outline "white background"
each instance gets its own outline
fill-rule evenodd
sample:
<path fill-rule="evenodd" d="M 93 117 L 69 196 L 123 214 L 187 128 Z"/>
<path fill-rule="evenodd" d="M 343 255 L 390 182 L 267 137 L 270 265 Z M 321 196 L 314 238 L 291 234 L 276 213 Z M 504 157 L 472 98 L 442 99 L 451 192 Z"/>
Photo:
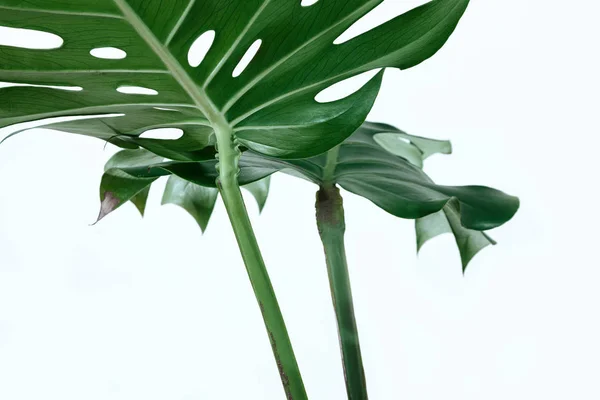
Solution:
<path fill-rule="evenodd" d="M 449 235 L 429 243 L 417 259 L 412 222 L 393 218 L 365 200 L 345 192 L 348 253 L 362 347 L 371 399 L 489 399 L 600 399 L 600 353 L 598 231 L 598 72 L 599 6 L 593 0 L 474 0 L 451 40 L 435 57 L 410 71 L 387 70 L 384 87 L 369 120 L 388 122 L 417 135 L 452 139 L 455 155 L 432 157 L 425 169 L 442 184 L 485 184 L 519 196 L 523 206 L 513 221 L 491 233 L 500 243 L 477 256 L 463 278 L 458 253 Z M 90 226 L 98 211 L 98 186 L 103 164 L 114 149 L 105 150 L 99 140 L 37 129 L 19 136 L 0 146 L 0 398 L 8 400 L 253 399 L 282 399 L 283 394 L 267 337 L 221 202 L 204 237 L 191 217 L 175 206 L 159 207 L 160 184 L 153 190 L 146 218 L 142 220 L 132 205 L 125 206 L 96 226 Z M 310 399 L 344 399 L 345 391 L 323 256 L 315 225 L 313 208 L 315 187 L 297 179 L 276 175 L 265 212 L 260 217 L 254 204 L 248 205 L 289 328 Z M 376 18 L 388 18 L 418 3 L 389 0 L 377 11 Z"/>

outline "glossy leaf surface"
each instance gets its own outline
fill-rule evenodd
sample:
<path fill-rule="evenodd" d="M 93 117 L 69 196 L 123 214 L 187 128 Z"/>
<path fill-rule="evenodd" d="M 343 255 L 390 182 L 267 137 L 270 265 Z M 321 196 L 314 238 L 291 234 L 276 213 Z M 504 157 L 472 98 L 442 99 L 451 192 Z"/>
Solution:
<path fill-rule="evenodd" d="M 208 187 L 200 186 L 172 175 L 167 182 L 162 200 L 162 204 L 174 204 L 180 206 L 190 214 L 197 222 L 203 232 L 205 231 L 213 211 L 218 195 L 218 189 Z"/>
<path fill-rule="evenodd" d="M 484 232 L 465 228 L 460 221 L 460 211 L 458 202 L 453 199 L 440 211 L 425 217 L 420 218 L 415 221 L 415 226 L 417 241 L 417 248 L 419 252 L 424 244 L 428 241 L 440 235 L 447 233 L 451 233 L 455 238 L 462 262 L 463 270 L 465 270 L 472 259 L 477 253 L 487 246 L 497 244 L 494 240 Z"/>
<path fill-rule="evenodd" d="M 170 174 L 169 169 L 162 169 L 159 165 L 169 165 L 162 162 L 163 158 L 143 149 L 123 150 L 115 154 L 106 164 L 100 187 L 101 210 L 98 221 L 130 200 L 143 216 L 151 185 L 161 176 Z M 187 172 L 187 180 L 173 174 L 168 179 L 162 198 L 162 205 L 171 204 L 178 205 L 187 211 L 196 221 L 202 230 L 205 231 L 213 211 L 218 195 L 218 190 L 210 179 L 216 176 L 214 166 L 217 161 L 213 159 L 206 162 L 208 166 L 204 170 L 196 167 L 200 163 L 174 164 L 180 168 L 173 167 L 173 171 L 183 170 Z M 270 184 L 270 175 L 262 179 L 254 181 L 241 187 L 246 190 L 255 198 L 260 211 L 264 208 L 268 196 Z M 195 180 L 203 183 L 202 186 L 190 180 L 191 174 L 206 174 L 204 177 L 197 175 Z"/>
<path fill-rule="evenodd" d="M 268 176 L 263 179 L 248 184 L 243 186 L 243 188 L 250 192 L 255 199 L 260 212 L 264 209 L 268 197 L 270 186 L 270 176 Z"/>
<path fill-rule="evenodd" d="M 449 152 L 449 142 L 414 137 L 385 124 L 366 123 L 336 149 L 316 157 L 298 160 L 281 160 L 247 151 L 242 154 L 240 161 L 240 184 L 248 184 L 265 178 L 279 171 L 302 177 L 316 184 L 335 183 L 347 190 L 370 200 L 381 208 L 398 217 L 410 219 L 418 219 L 440 211 L 447 205 L 452 206 L 462 227 L 479 231 L 495 228 L 510 220 L 519 207 L 519 199 L 497 190 L 482 186 L 453 186 L 437 185 L 417 166 L 408 161 L 418 152 L 424 157 L 436 152 Z M 173 174 L 202 186 L 213 186 L 217 175 L 214 169 L 215 159 L 201 162 L 165 162 L 122 168 L 121 172 L 142 181 Z M 385 135 L 389 139 L 394 134 L 398 135 L 400 146 L 393 148 L 394 154 L 379 145 L 378 135 Z"/>
<path fill-rule="evenodd" d="M 102 177 L 100 188 L 101 209 L 98 217 L 98 221 L 130 199 L 143 216 L 145 209 L 151 183 L 155 181 L 158 177 L 138 178 L 134 177 L 123 171 L 127 168 L 135 168 L 162 162 L 163 158 L 147 151 L 142 149 L 122 151 L 116 154 L 106 163 L 104 175 Z"/>
<path fill-rule="evenodd" d="M 329 86 L 363 72 L 386 67 L 409 68 L 429 58 L 446 42 L 468 5 L 468 0 L 433 0 L 344 43 L 332 43 L 355 22 L 379 4 L 383 0 L 335 0 L 321 1 L 304 8 L 298 0 L 188 0 L 184 1 L 128 0 L 61 1 L 41 0 L 30 1 L 0 0 L 0 26 L 33 29 L 58 35 L 64 42 L 59 48 L 47 50 L 2 46 L 0 64 L 0 80 L 30 86 L 0 88 L 0 127 L 52 117 L 109 114 L 125 114 L 88 121 L 51 123 L 50 128 L 97 137 L 127 148 L 142 146 L 159 155 L 178 161 L 202 160 L 207 156 L 202 150 L 214 143 L 213 130 L 223 125 L 234 133 L 242 145 L 262 154 L 286 158 L 311 156 L 324 152 L 344 140 L 363 122 L 375 99 L 381 80 L 381 72 L 356 93 L 338 101 L 322 104 L 315 101 L 315 96 Z M 189 52 L 196 39 L 208 32 L 214 32 L 214 40 L 198 66 L 192 67 L 188 61 Z M 185 134 L 178 140 L 143 139 L 139 137 L 145 131 L 159 128 L 181 128 Z M 260 49 L 237 78 L 232 74 L 248 49 L 260 39 Z M 97 48 L 112 48 L 120 51 L 119 57 L 99 58 L 92 55 Z M 83 88 L 79 91 L 57 90 L 57 86 Z M 131 91 L 132 87 L 143 88 L 142 92 Z"/>

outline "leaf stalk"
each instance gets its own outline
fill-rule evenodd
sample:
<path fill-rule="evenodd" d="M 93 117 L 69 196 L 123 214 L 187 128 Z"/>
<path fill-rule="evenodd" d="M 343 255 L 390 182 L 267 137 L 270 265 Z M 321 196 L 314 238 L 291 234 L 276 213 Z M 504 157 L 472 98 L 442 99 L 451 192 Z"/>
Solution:
<path fill-rule="evenodd" d="M 215 132 L 219 156 L 217 185 L 221 194 L 256 297 L 261 309 L 286 395 L 288 400 L 303 400 L 307 398 L 297 363 L 285 324 L 246 210 L 238 181 L 240 151 L 233 131 L 224 116 L 211 101 L 202 88 L 193 81 L 180 64 L 157 38 L 125 0 L 114 0 L 124 17 L 152 49 L 206 117 Z"/>
<path fill-rule="evenodd" d="M 348 400 L 368 400 L 365 376 L 360 347 L 357 325 L 355 316 L 344 242 L 345 224 L 343 202 L 339 189 L 333 184 L 322 184 L 316 196 L 316 216 L 319 233 L 324 247 L 331 293 L 336 317 Z M 333 155 L 337 158 L 337 154 Z"/>
<path fill-rule="evenodd" d="M 219 159 L 217 185 L 221 194 L 256 298 L 258 302 L 276 361 L 283 386 L 288 400 L 306 400 L 307 397 L 299 369 L 281 311 L 257 242 L 242 196 L 238 180 L 240 150 L 232 131 L 228 126 L 222 126 L 216 125 L 215 129 L 218 145 L 218 155 Z"/>
<path fill-rule="evenodd" d="M 323 186 L 333 186 L 335 179 L 335 170 L 338 162 L 338 158 L 340 150 L 340 144 L 327 152 L 326 158 L 326 162 L 325 166 L 323 170 L 323 182 L 324 182 Z"/>

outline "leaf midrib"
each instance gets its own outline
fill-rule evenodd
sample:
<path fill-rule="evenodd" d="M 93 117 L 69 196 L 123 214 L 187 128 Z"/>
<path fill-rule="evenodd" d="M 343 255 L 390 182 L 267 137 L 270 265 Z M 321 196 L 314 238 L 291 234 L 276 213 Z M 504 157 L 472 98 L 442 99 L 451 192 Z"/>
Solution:
<path fill-rule="evenodd" d="M 127 0 L 112 0 L 123 15 L 104 13 L 93 13 L 63 10 L 45 10 L 3 6 L 0 7 L 42 13 L 49 12 L 61 14 L 118 18 L 128 22 L 166 67 L 165 71 L 159 70 L 155 73 L 169 73 L 190 98 L 195 105 L 207 118 L 214 128 L 225 128 L 229 132 L 242 121 L 264 108 L 284 99 L 313 89 L 317 86 L 342 79 L 372 68 L 387 55 L 360 67 L 283 94 L 271 100 L 258 105 L 242 115 L 230 121 L 224 116 L 226 111 L 249 90 L 300 50 L 320 38 L 332 29 L 382 0 L 367 0 L 364 5 L 339 21 L 311 38 L 278 60 L 267 68 L 247 85 L 234 94 L 221 110 L 215 105 L 203 87 L 194 81 L 183 66 L 168 49 L 169 42 L 175 35 L 191 9 L 197 0 L 190 0 L 183 13 L 168 36 L 165 43 L 159 40 L 134 9 L 128 4 Z M 252 25 L 271 0 L 264 0 L 226 55 L 231 54 Z M 441 20 L 427 34 L 420 37 L 405 46 L 411 46 L 431 34 L 445 19 Z M 106 70 L 105 73 L 120 72 L 135 72 L 132 70 Z M 447 18 L 452 15 L 461 2 L 457 1 L 456 5 L 448 13 Z M 39 71 L 44 74 L 61 73 L 67 73 L 67 71 Z M 100 71 L 80 71 L 84 73 L 95 73 Z M 154 71 L 148 70 L 142 72 L 151 73 Z M 241 126 L 238 130 L 245 129 Z"/>
<path fill-rule="evenodd" d="M 145 23 L 141 19 L 139 15 L 133 10 L 125 0 L 113 0 L 122 13 L 124 18 L 160 59 L 171 74 L 196 105 L 199 110 L 204 114 L 213 126 L 229 126 L 228 122 L 213 103 L 204 90 L 201 88 L 192 80 L 183 67 L 172 55 L 158 39 Z"/>
<path fill-rule="evenodd" d="M 239 122 L 255 112 L 271 104 L 280 100 L 280 98 L 264 103 L 234 121 L 229 123 L 222 112 L 221 113 L 207 94 L 205 90 L 197 85 L 189 76 L 179 61 L 174 58 L 170 52 L 158 39 L 141 19 L 137 13 L 123 0 L 113 0 L 123 13 L 124 18 L 134 29 L 160 59 L 173 77 L 190 97 L 197 107 L 207 118 L 213 126 L 217 125 L 226 126 L 235 126 Z M 284 98 L 310 89 L 316 85 L 311 85 L 298 90 L 289 92 L 279 97 Z M 327 79 L 330 80 L 335 80 L 338 76 Z M 255 17 L 260 14 L 256 12 Z M 249 23 L 246 28 L 250 27 Z"/>

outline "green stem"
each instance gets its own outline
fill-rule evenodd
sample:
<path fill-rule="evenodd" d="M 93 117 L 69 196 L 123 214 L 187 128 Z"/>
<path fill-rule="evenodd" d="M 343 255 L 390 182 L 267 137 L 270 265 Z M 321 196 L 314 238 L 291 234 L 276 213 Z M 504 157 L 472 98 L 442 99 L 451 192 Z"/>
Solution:
<path fill-rule="evenodd" d="M 335 184 L 335 175 L 340 149 L 340 145 L 328 151 L 323 174 L 323 182 L 317 194 L 316 209 L 317 224 L 325 252 L 331 291 L 333 303 L 336 315 L 347 393 L 350 400 L 364 400 L 368 399 L 366 381 L 359 342 L 358 331 L 354 311 L 349 274 L 346 257 L 344 240 L 345 226 L 343 200 L 338 189 Z"/>
<path fill-rule="evenodd" d="M 343 201 L 338 188 L 332 184 L 323 184 L 317 194 L 316 207 L 317 225 L 324 248 L 326 257 L 331 293 L 336 316 L 348 399 L 353 400 L 364 400 L 368 399 L 365 377 L 353 304 L 350 280 L 345 251 L 344 239 L 345 227 Z"/>
<path fill-rule="evenodd" d="M 219 158 L 219 176 L 217 183 L 225 205 L 248 274 L 263 317 L 284 389 L 288 400 L 306 400 L 307 397 L 299 369 L 288 333 L 254 233 L 251 224 L 243 199 L 237 178 L 240 153 L 238 146 L 229 128 L 225 126 L 218 126 L 215 130 L 218 142 Z"/>
<path fill-rule="evenodd" d="M 215 131 L 217 141 L 219 162 L 218 166 L 219 172 L 217 183 L 224 202 L 256 297 L 259 303 L 288 400 L 302 400 L 307 398 L 298 367 L 282 316 L 248 217 L 237 179 L 240 153 L 231 126 L 226 119 L 223 112 L 219 111 L 205 92 L 190 76 L 181 64 L 155 35 L 126 0 L 114 0 L 115 5 L 121 10 L 123 17 L 161 60 L 172 76 L 176 80 L 206 117 Z"/>

